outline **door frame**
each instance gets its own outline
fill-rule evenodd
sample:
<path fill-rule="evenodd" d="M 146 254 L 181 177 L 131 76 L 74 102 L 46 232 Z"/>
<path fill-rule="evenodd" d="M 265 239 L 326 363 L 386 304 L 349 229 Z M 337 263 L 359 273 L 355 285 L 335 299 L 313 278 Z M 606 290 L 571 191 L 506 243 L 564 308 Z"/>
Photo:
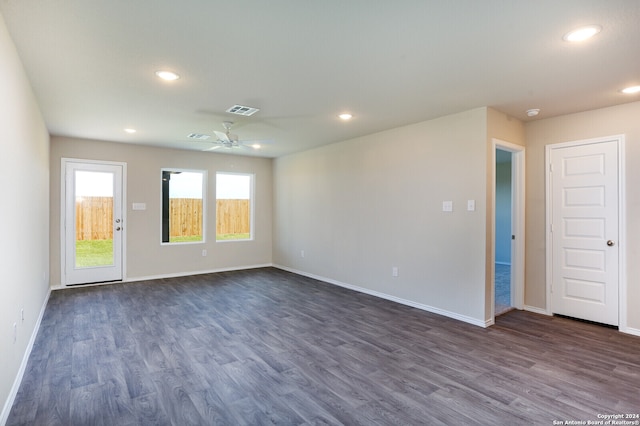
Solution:
<path fill-rule="evenodd" d="M 626 250 L 626 245 L 625 184 L 625 135 L 621 134 L 612 136 L 593 138 L 545 145 L 545 207 L 546 217 L 545 221 L 546 233 L 546 261 L 545 265 L 546 273 L 546 311 L 547 315 L 553 315 L 552 298 L 551 292 L 553 271 L 552 235 L 551 228 L 552 219 L 551 157 L 552 150 L 570 147 L 616 141 L 618 149 L 618 238 L 617 244 L 618 248 L 618 327 L 619 331 L 625 331 L 627 327 L 627 311 Z"/>
<path fill-rule="evenodd" d="M 491 321 L 495 323 L 495 231 L 496 227 L 495 214 L 496 187 L 495 183 L 496 175 L 496 149 L 511 152 L 512 158 L 511 189 L 512 193 L 511 230 L 516 237 L 511 246 L 511 302 L 513 307 L 520 310 L 524 309 L 524 279 L 525 245 L 525 147 L 499 139 L 493 138 L 491 155 L 492 163 L 492 181 L 491 188 L 493 204 L 491 222 L 492 226 L 491 241 L 491 251 L 490 255 L 491 261 Z"/>
<path fill-rule="evenodd" d="M 122 169 L 122 187 L 121 191 L 122 203 L 122 221 L 123 225 L 121 233 L 122 243 L 121 252 L 122 280 L 113 282 L 122 282 L 126 281 L 126 253 L 127 219 L 126 215 L 127 211 L 126 183 L 127 179 L 127 163 L 121 162 L 94 160 L 61 157 L 60 182 L 60 255 L 61 269 L 60 271 L 61 287 L 67 287 L 66 268 L 66 232 L 65 228 L 66 218 L 66 171 L 68 163 L 91 164 L 113 166 L 120 166 Z"/>

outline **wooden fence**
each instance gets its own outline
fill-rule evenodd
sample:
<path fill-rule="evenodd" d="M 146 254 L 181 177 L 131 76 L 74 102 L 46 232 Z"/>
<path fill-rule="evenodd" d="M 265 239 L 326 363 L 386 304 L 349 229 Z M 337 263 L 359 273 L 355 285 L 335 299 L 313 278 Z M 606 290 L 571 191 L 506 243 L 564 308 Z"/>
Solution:
<path fill-rule="evenodd" d="M 169 228 L 171 237 L 195 236 L 202 235 L 202 222 L 203 218 L 202 209 L 202 199 L 184 198 L 171 198 L 169 206 L 169 217 L 170 221 Z"/>
<path fill-rule="evenodd" d="M 113 201 L 111 197 L 78 197 L 76 201 L 76 240 L 89 240 L 112 239 L 113 235 Z M 202 235 L 202 199 L 179 199 L 175 198 L 170 200 L 170 237 Z M 216 234 L 250 233 L 250 201 L 239 199 L 218 199 L 216 205 Z"/>
<path fill-rule="evenodd" d="M 227 234 L 250 233 L 250 200 L 244 199 L 218 199 L 216 207 L 216 234 Z"/>
<path fill-rule="evenodd" d="M 101 240 L 113 238 L 113 197 L 76 197 L 76 240 Z"/>

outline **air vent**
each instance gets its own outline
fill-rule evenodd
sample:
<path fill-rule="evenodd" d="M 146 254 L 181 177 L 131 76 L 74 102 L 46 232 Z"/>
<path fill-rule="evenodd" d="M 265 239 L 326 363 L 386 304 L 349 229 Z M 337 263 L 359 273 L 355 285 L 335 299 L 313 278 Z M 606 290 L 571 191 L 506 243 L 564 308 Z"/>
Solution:
<path fill-rule="evenodd" d="M 194 133 L 192 133 L 188 135 L 188 138 L 200 140 L 206 140 L 210 138 L 211 137 L 210 135 Z"/>
<path fill-rule="evenodd" d="M 259 110 L 260 109 L 251 107 L 239 105 L 235 105 L 225 111 L 226 112 L 238 115 L 245 116 L 250 116 L 259 111 Z"/>

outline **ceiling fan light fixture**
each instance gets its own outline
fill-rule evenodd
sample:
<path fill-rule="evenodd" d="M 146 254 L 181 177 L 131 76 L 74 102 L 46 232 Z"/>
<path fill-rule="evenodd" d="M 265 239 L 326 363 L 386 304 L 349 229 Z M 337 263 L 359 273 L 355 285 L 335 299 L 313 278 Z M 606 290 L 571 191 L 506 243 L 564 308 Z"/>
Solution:
<path fill-rule="evenodd" d="M 181 77 L 177 74 L 173 72 L 164 70 L 160 70 L 155 72 L 155 75 L 159 78 L 166 81 L 174 81 L 180 78 Z"/>
<path fill-rule="evenodd" d="M 579 42 L 584 41 L 594 36 L 599 33 L 602 29 L 602 27 L 598 25 L 590 25 L 582 27 L 573 30 L 567 33 L 563 36 L 563 40 L 569 42 Z"/>
<path fill-rule="evenodd" d="M 625 94 L 633 94 L 640 93 L 640 85 L 636 85 L 638 86 L 632 86 L 622 89 L 621 92 Z"/>

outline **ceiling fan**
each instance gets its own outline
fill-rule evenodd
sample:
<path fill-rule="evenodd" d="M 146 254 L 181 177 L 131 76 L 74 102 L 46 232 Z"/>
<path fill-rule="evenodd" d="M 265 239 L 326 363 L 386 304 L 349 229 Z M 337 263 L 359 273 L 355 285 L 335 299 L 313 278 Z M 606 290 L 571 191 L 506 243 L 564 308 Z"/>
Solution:
<path fill-rule="evenodd" d="M 202 151 L 211 151 L 219 149 L 234 150 L 257 150 L 261 148 L 263 144 L 268 144 L 272 142 L 269 140 L 239 140 L 237 135 L 231 133 L 231 129 L 234 123 L 230 121 L 225 121 L 222 123 L 225 130 L 224 132 L 213 130 L 216 140 L 210 141 L 211 136 L 207 134 L 197 133 L 190 133 L 187 137 L 198 141 L 199 142 L 205 142 L 210 146 Z"/>
<path fill-rule="evenodd" d="M 250 149 L 248 148 L 259 149 L 261 145 L 257 143 L 250 145 L 246 145 L 241 141 L 238 140 L 238 136 L 230 132 L 231 128 L 234 123 L 230 121 L 225 121 L 222 123 L 225 130 L 225 132 L 217 131 L 214 130 L 214 133 L 217 139 L 214 143 L 216 145 L 204 150 L 209 151 L 223 148 L 228 149 Z"/>
<path fill-rule="evenodd" d="M 238 140 L 238 136 L 230 133 L 230 130 L 234 122 L 227 121 L 222 122 L 225 132 L 222 132 L 214 130 L 214 134 L 216 135 L 218 146 L 211 149 L 216 149 L 221 147 L 228 148 L 240 147 Z"/>

